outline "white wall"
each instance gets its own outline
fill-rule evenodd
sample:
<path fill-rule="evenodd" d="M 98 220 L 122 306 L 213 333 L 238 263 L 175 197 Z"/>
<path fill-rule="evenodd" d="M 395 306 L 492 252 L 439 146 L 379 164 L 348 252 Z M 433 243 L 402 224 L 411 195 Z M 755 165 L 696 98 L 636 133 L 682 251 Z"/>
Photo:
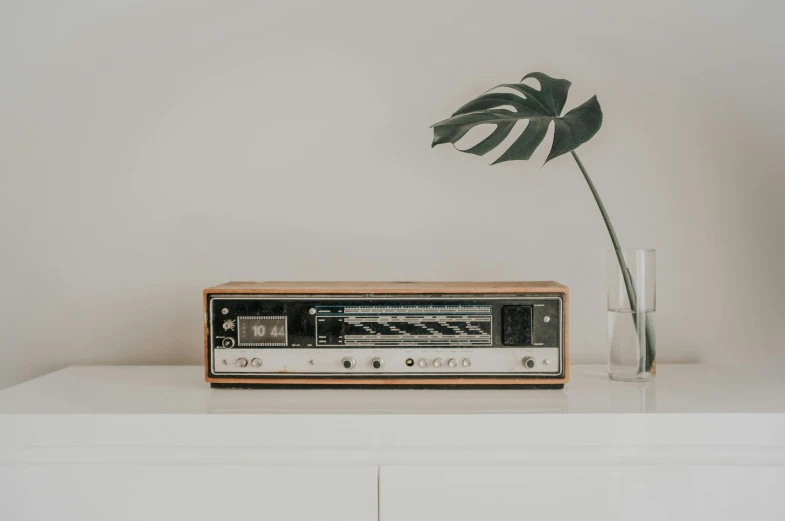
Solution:
<path fill-rule="evenodd" d="M 275 2 L 225 1 L 204 2 L 4 0 L 0 5 L 0 283 L 0 329 L 0 388 L 70 364 L 201 363 L 201 289 L 228 280 L 370 279 L 479 280 L 555 279 L 572 287 L 572 348 L 575 361 L 605 360 L 604 253 L 609 244 L 602 220 L 573 160 L 566 155 L 540 169 L 545 150 L 533 161 L 490 166 L 446 146 L 430 149 L 430 125 L 486 89 L 538 70 L 573 81 L 568 109 L 597 93 L 606 115 L 603 129 L 579 151 L 605 200 L 624 245 L 658 249 L 658 359 L 750 362 L 773 378 L 785 365 L 782 293 L 785 289 L 784 130 L 785 36 L 780 26 L 785 10 L 775 2 L 580 2 L 494 0 Z"/>

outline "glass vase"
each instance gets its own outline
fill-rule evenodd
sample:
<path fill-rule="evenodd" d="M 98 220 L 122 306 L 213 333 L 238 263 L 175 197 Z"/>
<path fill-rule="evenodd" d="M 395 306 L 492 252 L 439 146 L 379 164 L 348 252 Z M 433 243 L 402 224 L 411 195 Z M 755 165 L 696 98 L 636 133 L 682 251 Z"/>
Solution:
<path fill-rule="evenodd" d="M 637 382 L 650 381 L 656 371 L 656 345 L 653 316 L 656 306 L 655 263 L 655 249 L 626 249 L 624 250 L 608 250 L 606 259 L 607 270 L 608 341 L 609 345 L 608 369 L 609 377 L 614 380 Z"/>

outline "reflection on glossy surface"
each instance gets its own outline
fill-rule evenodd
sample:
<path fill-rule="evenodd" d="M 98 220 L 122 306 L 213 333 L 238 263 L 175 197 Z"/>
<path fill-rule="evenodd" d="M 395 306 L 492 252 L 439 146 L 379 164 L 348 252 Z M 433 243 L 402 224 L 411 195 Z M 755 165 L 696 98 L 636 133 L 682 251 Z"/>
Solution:
<path fill-rule="evenodd" d="M 609 381 L 608 386 L 608 409 L 612 411 L 626 412 L 652 413 L 656 412 L 657 395 L 656 388 L 656 381 L 629 383 L 631 382 Z"/>
<path fill-rule="evenodd" d="M 394 414 L 398 413 L 417 414 L 513 413 L 520 414 L 550 414 L 567 412 L 568 397 L 563 390 L 389 390 L 366 390 L 358 389 L 336 390 L 234 390 L 212 389 L 210 393 L 208 411 L 214 413 L 353 413 Z"/>

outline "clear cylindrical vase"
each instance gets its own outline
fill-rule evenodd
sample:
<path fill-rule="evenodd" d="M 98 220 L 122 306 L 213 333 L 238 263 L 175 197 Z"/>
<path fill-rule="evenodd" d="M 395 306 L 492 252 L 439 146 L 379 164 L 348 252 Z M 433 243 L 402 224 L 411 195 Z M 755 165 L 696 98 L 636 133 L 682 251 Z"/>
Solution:
<path fill-rule="evenodd" d="M 647 249 L 628 249 L 626 250 L 608 250 L 607 255 L 607 296 L 609 353 L 608 362 L 609 377 L 614 380 L 629 381 L 649 381 L 656 372 L 656 346 L 653 315 L 656 308 L 655 263 L 655 250 Z"/>

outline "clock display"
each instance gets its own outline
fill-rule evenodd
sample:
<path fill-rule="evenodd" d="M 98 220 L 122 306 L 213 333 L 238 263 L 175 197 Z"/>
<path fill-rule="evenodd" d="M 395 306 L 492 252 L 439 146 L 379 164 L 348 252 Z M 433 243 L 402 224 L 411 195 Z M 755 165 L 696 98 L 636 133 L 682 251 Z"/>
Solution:
<path fill-rule="evenodd" d="M 285 316 L 242 316 L 238 318 L 238 346 L 286 346 L 288 334 L 287 327 L 287 321 Z"/>

